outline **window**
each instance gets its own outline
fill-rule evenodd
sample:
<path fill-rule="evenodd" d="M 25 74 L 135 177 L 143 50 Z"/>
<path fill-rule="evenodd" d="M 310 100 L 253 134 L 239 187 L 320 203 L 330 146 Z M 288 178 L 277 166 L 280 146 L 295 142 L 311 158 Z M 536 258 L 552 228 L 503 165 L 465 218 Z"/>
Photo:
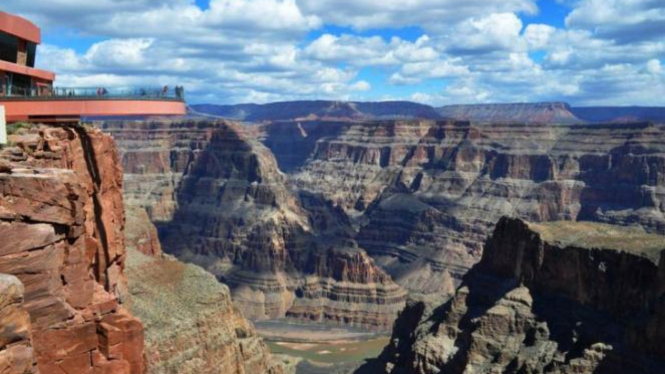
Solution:
<path fill-rule="evenodd" d="M 7 34 L 0 33 L 0 59 L 8 62 L 15 63 L 17 62 L 18 48 L 18 38 Z"/>

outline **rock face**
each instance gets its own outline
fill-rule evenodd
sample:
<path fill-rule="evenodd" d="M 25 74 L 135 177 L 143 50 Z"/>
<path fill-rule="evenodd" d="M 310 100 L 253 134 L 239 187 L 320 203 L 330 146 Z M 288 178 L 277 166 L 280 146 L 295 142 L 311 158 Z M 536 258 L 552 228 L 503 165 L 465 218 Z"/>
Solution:
<path fill-rule="evenodd" d="M 399 284 L 415 293 L 452 293 L 470 267 L 480 259 L 483 242 L 501 216 L 511 215 L 534 222 L 584 220 L 624 225 L 638 225 L 650 232 L 665 233 L 665 126 L 646 123 L 599 125 L 476 125 L 462 121 L 395 120 L 387 121 L 315 121 L 286 121 L 242 128 L 223 122 L 195 121 L 175 123 L 114 123 L 105 125 L 122 146 L 126 175 L 127 202 L 144 207 L 160 228 L 166 251 L 203 266 L 231 286 L 235 299 L 247 316 L 254 318 L 280 317 L 288 314 L 304 318 L 345 320 L 320 311 L 334 304 L 342 317 L 348 314 L 327 290 L 349 290 L 346 280 L 315 273 L 313 265 L 330 251 L 343 254 L 349 247 L 369 256 Z M 357 300 L 358 321 L 366 321 L 359 311 L 372 308 L 360 300 L 373 300 L 393 307 L 402 296 L 393 285 L 380 276 L 373 281 L 379 289 L 346 291 L 342 301 Z M 329 278 L 346 285 L 329 288 Z M 375 321 L 388 321 L 389 317 L 377 316 Z M 302 304 L 314 309 L 303 312 Z M 362 269 L 360 262 L 350 268 Z M 361 299 L 355 292 L 365 292 Z"/>
<path fill-rule="evenodd" d="M 30 317 L 24 306 L 24 285 L 15 277 L 4 274 L 0 274 L 0 326 L 2 326 L 0 333 L 0 373 L 13 374 L 32 374 L 37 373 L 36 362 L 32 345 L 31 326 Z"/>
<path fill-rule="evenodd" d="M 233 305 L 228 288 L 217 281 L 214 276 L 197 266 L 184 264 L 173 258 L 159 256 L 153 257 L 141 253 L 130 245 L 128 249 L 127 274 L 129 281 L 128 305 L 133 314 L 140 318 L 145 327 L 145 350 L 150 374 L 211 374 L 215 373 L 236 374 L 282 374 L 282 368 L 274 364 L 268 349 L 255 332 L 253 327 Z"/>
<path fill-rule="evenodd" d="M 512 215 L 533 221 L 586 220 L 625 225 L 636 224 L 651 232 L 665 233 L 665 126 L 648 124 L 535 126 L 531 125 L 477 125 L 456 121 L 385 121 L 345 123 L 335 122 L 291 123 L 292 127 L 301 127 L 307 136 L 283 129 L 287 124 L 280 124 L 282 131 L 271 133 L 267 129 L 260 135 L 268 145 L 283 144 L 279 134 L 290 134 L 298 142 L 312 142 L 312 138 L 318 138 L 308 160 L 289 177 L 300 190 L 324 197 L 343 209 L 360 228 L 354 238 L 398 283 L 416 292 L 451 292 L 467 270 L 480 259 L 483 241 L 502 215 Z M 282 149 L 277 146 L 274 153 L 279 161 L 282 157 Z"/>
<path fill-rule="evenodd" d="M 441 117 L 434 108 L 426 105 L 404 101 L 374 102 L 315 101 L 292 101 L 272 103 L 262 105 L 254 104 L 226 105 L 193 105 L 192 109 L 195 113 L 212 115 L 234 120 L 238 120 L 250 122 L 266 122 L 303 119 L 339 119 L 354 120 L 409 118 L 439 119 Z"/>
<path fill-rule="evenodd" d="M 391 342 L 374 365 L 364 369 L 377 373 L 661 373 L 665 370 L 663 346 L 665 342 L 664 314 L 665 308 L 665 237 L 646 234 L 642 231 L 601 224 L 560 222 L 541 224 L 529 224 L 517 219 L 504 218 L 499 222 L 493 235 L 487 242 L 482 260 L 468 274 L 452 299 L 440 304 L 411 301 L 396 323 Z"/>
<path fill-rule="evenodd" d="M 437 110 L 442 117 L 451 119 L 471 121 L 477 123 L 520 123 L 543 124 L 571 124 L 585 122 L 574 115 L 572 109 L 568 104 L 559 102 L 554 102 L 546 103 L 525 103 L 501 104 L 452 105 L 437 108 Z"/>
<path fill-rule="evenodd" d="M 232 288 L 234 300 L 248 317 L 262 319 L 289 316 L 318 320 L 329 320 L 384 329 L 388 328 L 405 301 L 405 292 L 390 279 L 352 240 L 352 231 L 345 213 L 318 196 L 291 190 L 286 175 L 281 173 L 271 152 L 236 124 L 226 122 L 192 121 L 176 123 L 108 123 L 104 128 L 113 134 L 123 151 L 123 161 L 126 165 L 126 202 L 145 208 L 151 218 L 159 227 L 164 250 L 186 261 L 202 266 Z M 329 253 L 345 253 L 342 261 L 328 262 Z"/>
<path fill-rule="evenodd" d="M 2 150 L 0 158 L 9 161 L 9 169 L 0 175 L 0 245 L 0 273 L 12 274 L 24 284 L 24 309 L 30 314 L 33 355 L 40 373 L 84 373 L 129 374 L 144 373 L 142 324 L 122 306 L 120 296 L 127 287 L 124 272 L 125 251 L 124 242 L 124 215 L 122 195 L 122 172 L 113 140 L 99 131 L 73 126 L 58 128 L 41 126 L 10 137 L 17 146 Z M 21 352 L 14 356 L 14 371 L 28 361 L 28 346 L 18 340 L 25 341 L 27 325 L 16 324 L 13 338 Z M 10 286 L 9 300 L 18 300 L 19 285 Z M 3 292 L 1 300 L 8 300 Z"/>
<path fill-rule="evenodd" d="M 151 221 L 145 209 L 135 206 L 128 206 L 126 209 L 126 218 L 127 222 L 126 233 L 126 244 L 127 248 L 137 251 L 147 256 L 158 257 L 162 256 L 162 250 L 157 229 Z"/>

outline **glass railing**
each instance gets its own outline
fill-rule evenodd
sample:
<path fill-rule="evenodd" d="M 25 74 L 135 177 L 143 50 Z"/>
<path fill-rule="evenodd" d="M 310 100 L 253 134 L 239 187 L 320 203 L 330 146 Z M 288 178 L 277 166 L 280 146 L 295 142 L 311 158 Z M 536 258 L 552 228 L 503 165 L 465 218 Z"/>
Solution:
<path fill-rule="evenodd" d="M 184 101 L 185 97 L 184 88 L 180 86 L 166 86 L 162 87 L 108 87 L 38 87 L 34 88 L 12 87 L 8 90 L 0 90 L 0 97 L 8 99 L 47 99 L 51 98 L 66 99 L 130 99 L 134 100 L 149 99 L 180 100 Z"/>

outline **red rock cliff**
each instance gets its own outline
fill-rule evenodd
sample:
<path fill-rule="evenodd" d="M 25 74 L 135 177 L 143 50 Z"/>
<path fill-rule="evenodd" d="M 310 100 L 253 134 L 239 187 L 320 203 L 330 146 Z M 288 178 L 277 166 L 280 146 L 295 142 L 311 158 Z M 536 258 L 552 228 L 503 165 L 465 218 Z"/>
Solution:
<path fill-rule="evenodd" d="M 16 276 L 25 287 L 24 306 L 30 316 L 33 348 L 38 370 L 43 374 L 58 373 L 136 374 L 144 373 L 143 352 L 143 328 L 141 322 L 123 308 L 121 297 L 127 287 L 124 272 L 125 253 L 124 240 L 124 215 L 122 193 L 122 171 L 113 140 L 99 131 L 76 126 L 58 128 L 41 126 L 31 129 L 24 129 L 9 138 L 16 145 L 5 149 L 0 154 L 3 164 L 0 175 L 0 258 L 0 272 Z"/>

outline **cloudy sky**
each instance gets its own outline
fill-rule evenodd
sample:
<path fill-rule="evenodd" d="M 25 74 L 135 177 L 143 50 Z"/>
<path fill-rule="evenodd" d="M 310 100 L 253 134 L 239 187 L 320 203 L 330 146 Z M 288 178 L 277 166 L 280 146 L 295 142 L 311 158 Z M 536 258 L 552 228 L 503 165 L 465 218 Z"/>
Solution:
<path fill-rule="evenodd" d="M 83 86 L 184 85 L 191 103 L 219 103 L 265 102 L 300 99 L 371 100 L 405 99 L 436 105 L 463 103 L 544 101 L 566 101 L 575 105 L 665 105 L 665 0 L 93 0 L 2 0 L 2 10 L 23 15 L 42 27 L 44 43 L 38 50 L 38 66 L 58 72 L 58 86 Z"/>

